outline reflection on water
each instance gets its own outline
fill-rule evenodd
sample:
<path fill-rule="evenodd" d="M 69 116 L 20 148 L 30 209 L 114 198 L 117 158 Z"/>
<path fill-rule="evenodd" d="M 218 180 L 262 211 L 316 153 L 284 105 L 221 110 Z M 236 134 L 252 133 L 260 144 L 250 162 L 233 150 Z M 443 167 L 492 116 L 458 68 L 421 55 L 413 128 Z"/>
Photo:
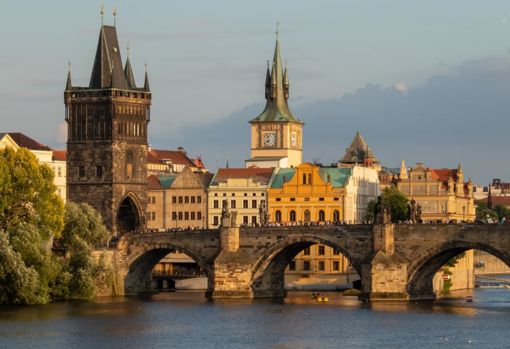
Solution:
<path fill-rule="evenodd" d="M 162 294 L 150 297 L 100 298 L 92 302 L 61 302 L 46 306 L 34 307 L 0 307 L 0 348 L 157 348 L 161 347 L 182 348 L 432 348 L 445 344 L 450 348 L 464 348 L 469 345 L 473 347 L 507 348 L 505 335 L 510 327 L 510 289 L 478 289 L 453 293 L 436 301 L 404 302 L 359 302 L 356 297 L 347 297 L 335 292 L 328 294 L 329 302 L 317 302 L 306 292 L 292 292 L 284 299 L 228 300 L 206 300 L 202 292 L 179 292 Z M 466 296 L 473 296 L 474 303 L 466 303 Z"/>

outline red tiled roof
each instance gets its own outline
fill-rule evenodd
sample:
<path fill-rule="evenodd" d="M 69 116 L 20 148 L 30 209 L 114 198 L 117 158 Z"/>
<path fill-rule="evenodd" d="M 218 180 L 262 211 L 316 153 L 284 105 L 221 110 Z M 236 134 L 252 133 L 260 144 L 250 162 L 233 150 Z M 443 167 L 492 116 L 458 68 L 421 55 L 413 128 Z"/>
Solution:
<path fill-rule="evenodd" d="M 262 185 L 266 185 L 269 181 L 273 172 L 274 168 L 236 168 L 230 169 L 219 169 L 218 170 L 214 179 L 215 183 L 223 182 L 228 179 L 237 178 L 237 179 L 244 178 L 252 178 L 259 181 Z"/>
<path fill-rule="evenodd" d="M 507 205 L 505 206 L 510 206 L 510 196 L 492 196 L 491 199 L 493 205 L 500 204 Z M 480 201 L 488 202 L 488 197 L 481 199 Z"/>
<path fill-rule="evenodd" d="M 201 158 L 197 158 L 195 159 L 190 159 L 195 165 L 198 168 L 205 168 L 205 167 Z"/>
<path fill-rule="evenodd" d="M 148 178 L 148 190 L 161 190 L 162 188 L 161 184 L 157 175 L 150 175 Z"/>
<path fill-rule="evenodd" d="M 66 156 L 67 152 L 64 150 L 54 150 L 53 153 L 53 160 L 67 161 L 66 160 Z"/>
<path fill-rule="evenodd" d="M 21 147 L 26 148 L 30 150 L 35 150 L 50 151 L 53 149 L 40 143 L 21 133 L 17 132 L 12 132 L 14 133 L 8 133 L 11 138 Z"/>
<path fill-rule="evenodd" d="M 164 160 L 171 160 L 173 164 L 186 165 L 192 167 L 196 167 L 194 163 L 181 151 L 161 150 L 156 150 L 152 149 L 148 154 L 148 158 L 147 159 L 148 163 L 160 163 Z"/>
<path fill-rule="evenodd" d="M 457 179 L 457 169 L 431 169 L 429 168 L 432 178 L 438 179 L 444 182 L 447 182 L 451 173 L 452 177 L 452 178 L 455 183 Z"/>

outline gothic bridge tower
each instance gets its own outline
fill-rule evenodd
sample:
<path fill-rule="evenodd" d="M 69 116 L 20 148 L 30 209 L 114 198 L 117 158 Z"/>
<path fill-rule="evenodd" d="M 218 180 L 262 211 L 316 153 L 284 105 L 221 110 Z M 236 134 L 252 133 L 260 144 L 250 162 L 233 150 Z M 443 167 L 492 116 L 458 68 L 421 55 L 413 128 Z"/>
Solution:
<path fill-rule="evenodd" d="M 67 154 L 67 170 L 68 200 L 78 203 L 87 203 L 100 212 L 107 227 L 112 232 L 138 230 L 144 228 L 147 197 L 147 131 L 150 120 L 151 93 L 146 70 L 144 87 L 140 88 L 136 86 L 129 58 L 129 46 L 126 63 L 123 69 L 116 27 L 101 24 L 100 33 L 89 86 L 85 87 L 72 86 L 70 71 L 68 75 L 67 84 L 64 92 L 65 118 L 68 125 Z"/>
<path fill-rule="evenodd" d="M 287 101 L 290 95 L 290 90 L 289 77 L 286 63 L 284 73 L 282 70 L 282 63 L 277 29 L 276 36 L 276 44 L 274 56 L 272 63 L 271 71 L 268 63 L 266 75 L 265 90 L 266 106 L 263 112 L 257 117 L 249 121 L 251 125 L 251 158 L 245 161 L 246 167 L 256 166 L 264 168 L 267 167 L 281 167 L 286 168 L 298 165 L 302 163 L 302 130 L 304 123 L 295 117 L 290 110 Z"/>

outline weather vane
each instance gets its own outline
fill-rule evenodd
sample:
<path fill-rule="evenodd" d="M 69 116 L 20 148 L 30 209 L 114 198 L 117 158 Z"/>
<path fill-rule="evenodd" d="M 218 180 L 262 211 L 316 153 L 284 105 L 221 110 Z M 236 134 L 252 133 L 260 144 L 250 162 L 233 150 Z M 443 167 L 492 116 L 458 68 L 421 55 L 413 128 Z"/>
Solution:
<path fill-rule="evenodd" d="M 277 24 L 276 39 L 278 40 L 279 31 L 279 27 L 280 23 L 278 21 Z"/>

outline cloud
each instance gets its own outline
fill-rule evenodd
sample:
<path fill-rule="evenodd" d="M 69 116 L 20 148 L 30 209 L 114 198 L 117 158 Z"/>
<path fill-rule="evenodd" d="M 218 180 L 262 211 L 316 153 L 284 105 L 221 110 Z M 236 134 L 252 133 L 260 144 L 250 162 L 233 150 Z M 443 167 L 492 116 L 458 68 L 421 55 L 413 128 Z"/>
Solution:
<path fill-rule="evenodd" d="M 337 98 L 298 103 L 305 98 L 301 97 L 292 106 L 293 114 L 306 123 L 303 133 L 303 161 L 309 161 L 319 157 L 326 163 L 340 158 L 358 129 L 384 166 L 396 167 L 403 157 L 410 166 L 419 161 L 433 168 L 456 167 L 459 162 L 463 164 L 466 176 L 473 177 L 474 182 L 484 183 L 510 172 L 508 160 L 508 130 L 510 126 L 510 56 L 500 57 L 489 57 L 478 60 L 470 60 L 452 68 L 452 75 L 441 75 L 430 77 L 422 86 L 408 87 L 403 83 L 387 88 L 371 84 Z M 249 105 L 218 122 L 180 129 L 178 133 L 169 135 L 158 134 L 158 130 L 150 130 L 154 143 L 171 139 L 166 148 L 174 148 L 180 145 L 190 149 L 190 153 L 202 154 L 206 164 L 214 170 L 214 159 L 229 157 L 231 166 L 243 167 L 245 159 L 250 157 L 250 126 L 247 122 L 262 112 L 265 104 L 258 103 Z"/>
<path fill-rule="evenodd" d="M 65 143 L 67 140 L 67 130 L 68 130 L 66 122 L 61 122 L 63 123 L 60 123 L 57 129 L 57 142 L 60 143 Z"/>
<path fill-rule="evenodd" d="M 400 91 L 405 92 L 409 89 L 408 88 L 407 85 L 403 82 L 399 82 L 394 86 L 395 88 L 396 89 Z"/>

